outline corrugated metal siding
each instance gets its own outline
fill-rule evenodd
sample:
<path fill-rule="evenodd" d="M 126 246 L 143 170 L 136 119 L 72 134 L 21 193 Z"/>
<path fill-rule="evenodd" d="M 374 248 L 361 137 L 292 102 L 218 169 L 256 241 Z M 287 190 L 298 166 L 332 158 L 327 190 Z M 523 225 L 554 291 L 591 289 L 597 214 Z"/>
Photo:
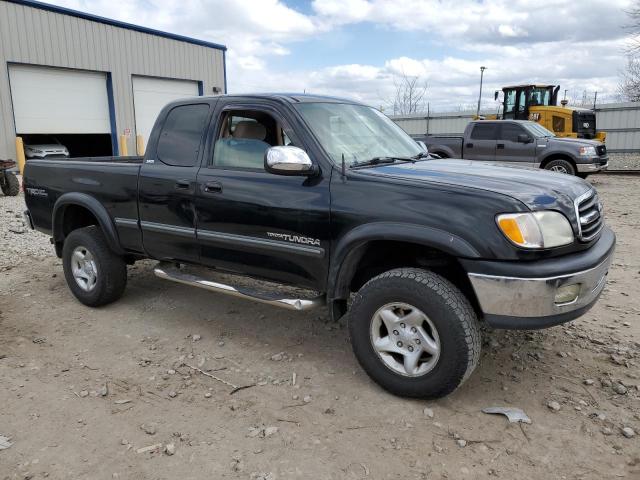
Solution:
<path fill-rule="evenodd" d="M 640 103 L 619 103 L 617 104 L 605 104 L 599 105 L 596 109 L 596 122 L 598 130 L 603 130 L 607 132 L 607 149 L 612 152 L 636 152 L 640 151 Z"/>
<path fill-rule="evenodd" d="M 128 128 L 135 134 L 135 129 L 131 75 L 141 75 L 202 81 L 205 95 L 212 94 L 214 86 L 224 89 L 223 50 L 197 45 L 31 7 L 7 2 L 0 0 L 0 158 L 15 158 L 15 131 L 7 67 L 7 63 L 21 63 L 106 72 L 111 72 L 118 135 Z M 135 151 L 135 139 L 132 134 L 128 147 L 130 153 Z"/>
<path fill-rule="evenodd" d="M 640 103 L 619 103 L 617 104 L 603 104 L 598 106 L 596 110 L 596 121 L 598 130 L 604 130 L 607 134 L 607 149 L 611 152 L 640 152 Z M 430 134 L 462 134 L 467 124 L 473 119 L 475 112 L 454 112 L 433 115 L 427 120 L 426 116 L 391 116 L 393 120 L 408 133 L 412 135 L 429 133 Z"/>

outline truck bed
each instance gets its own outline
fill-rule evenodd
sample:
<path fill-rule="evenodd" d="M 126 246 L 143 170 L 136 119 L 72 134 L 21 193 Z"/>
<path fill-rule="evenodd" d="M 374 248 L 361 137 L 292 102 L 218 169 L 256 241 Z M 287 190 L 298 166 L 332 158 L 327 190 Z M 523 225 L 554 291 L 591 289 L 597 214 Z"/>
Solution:
<path fill-rule="evenodd" d="M 111 217 L 138 218 L 137 205 L 137 187 L 139 171 L 144 157 L 122 156 L 120 157 L 88 157 L 64 159 L 32 159 L 28 161 L 28 169 L 31 191 L 26 197 L 27 205 L 31 213 L 34 224 L 45 230 L 52 231 L 52 210 L 62 195 L 70 191 L 75 195 L 89 195 L 105 206 Z"/>
<path fill-rule="evenodd" d="M 98 157 L 83 157 L 63 158 L 41 159 L 47 161 L 79 162 L 89 162 L 96 163 L 94 162 L 107 163 L 133 163 L 138 164 L 142 163 L 144 156 L 100 156 Z M 30 159 L 29 162 L 30 162 L 36 159 Z"/>
<path fill-rule="evenodd" d="M 464 135 L 428 135 L 418 139 L 421 140 L 427 145 L 429 152 L 450 158 L 463 158 L 463 149 Z"/>

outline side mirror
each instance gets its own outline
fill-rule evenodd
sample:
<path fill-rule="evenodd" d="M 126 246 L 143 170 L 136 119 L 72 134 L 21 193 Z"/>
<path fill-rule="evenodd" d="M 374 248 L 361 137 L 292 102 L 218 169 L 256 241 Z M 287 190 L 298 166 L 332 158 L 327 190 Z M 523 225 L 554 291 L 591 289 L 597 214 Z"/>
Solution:
<path fill-rule="evenodd" d="M 521 143 L 525 143 L 525 144 L 529 143 L 533 141 L 531 137 L 529 135 L 525 134 L 521 134 L 519 135 L 518 136 L 518 142 Z"/>
<path fill-rule="evenodd" d="M 428 153 L 428 148 L 424 141 L 416 140 L 416 142 L 421 148 L 425 153 Z"/>
<path fill-rule="evenodd" d="M 494 93 L 494 100 L 497 101 L 498 99 L 498 98 L 500 91 L 498 90 L 497 89 Z"/>
<path fill-rule="evenodd" d="M 294 176 L 297 175 L 311 175 L 316 173 L 316 169 L 311 160 L 305 151 L 295 146 L 276 146 L 268 149 L 265 154 L 264 166 L 266 171 L 273 174 Z"/>

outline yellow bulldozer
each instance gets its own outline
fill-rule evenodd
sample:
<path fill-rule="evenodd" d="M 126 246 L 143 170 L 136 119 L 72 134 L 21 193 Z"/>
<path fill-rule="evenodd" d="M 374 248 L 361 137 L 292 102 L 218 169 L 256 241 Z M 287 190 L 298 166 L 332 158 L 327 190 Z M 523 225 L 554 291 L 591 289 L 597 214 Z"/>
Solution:
<path fill-rule="evenodd" d="M 536 121 L 549 130 L 553 131 L 558 137 L 567 137 L 593 139 L 604 142 L 606 138 L 606 132 L 596 131 L 596 118 L 595 111 L 586 108 L 568 107 L 566 100 L 561 101 L 561 106 L 557 106 L 557 99 L 560 86 L 548 85 L 518 85 L 505 87 L 501 90 L 503 95 L 501 108 L 501 112 L 496 115 L 485 116 L 486 119 L 511 119 Z M 497 102 L 501 92 L 496 90 L 494 98 Z"/>

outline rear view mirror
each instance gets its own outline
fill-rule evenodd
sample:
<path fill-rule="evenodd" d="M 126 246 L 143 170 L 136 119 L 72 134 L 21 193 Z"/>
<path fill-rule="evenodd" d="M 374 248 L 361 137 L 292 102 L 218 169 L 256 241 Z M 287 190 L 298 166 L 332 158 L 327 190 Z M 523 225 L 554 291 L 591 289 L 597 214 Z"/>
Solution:
<path fill-rule="evenodd" d="M 498 100 L 499 92 L 501 91 L 496 90 L 494 94 L 494 100 L 496 101 Z"/>
<path fill-rule="evenodd" d="M 518 136 L 518 142 L 521 143 L 525 143 L 525 144 L 529 143 L 533 141 L 531 137 L 529 135 L 525 134 L 521 134 L 519 135 Z"/>
<path fill-rule="evenodd" d="M 267 172 L 280 175 L 287 175 L 291 176 L 300 175 L 311 175 L 315 173 L 316 169 L 308 155 L 304 150 L 294 146 L 276 146 L 268 149 L 265 154 L 265 160 L 264 165 Z"/>

